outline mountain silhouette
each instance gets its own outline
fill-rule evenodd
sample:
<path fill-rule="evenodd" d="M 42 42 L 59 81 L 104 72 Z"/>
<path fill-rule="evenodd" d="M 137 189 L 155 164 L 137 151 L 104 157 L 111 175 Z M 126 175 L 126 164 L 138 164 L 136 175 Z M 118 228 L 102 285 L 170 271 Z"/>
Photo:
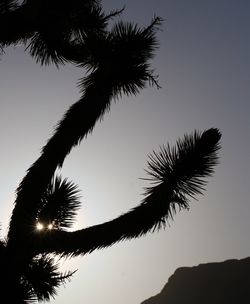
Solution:
<path fill-rule="evenodd" d="M 238 260 L 236 259 L 227 260 L 223 262 L 207 263 L 192 267 L 184 267 L 178 268 L 170 278 L 160 293 L 142 302 L 141 304 L 222 304 L 233 304 L 250 303 L 250 257 Z"/>

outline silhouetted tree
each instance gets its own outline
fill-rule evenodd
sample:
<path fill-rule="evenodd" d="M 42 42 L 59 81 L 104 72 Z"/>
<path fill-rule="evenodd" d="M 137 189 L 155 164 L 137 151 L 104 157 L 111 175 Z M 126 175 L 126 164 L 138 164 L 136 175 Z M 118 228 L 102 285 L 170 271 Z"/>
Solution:
<path fill-rule="evenodd" d="M 157 45 L 156 32 L 161 22 L 161 18 L 155 17 L 149 26 L 144 28 L 128 23 L 118 22 L 111 29 L 107 29 L 108 21 L 123 11 L 114 11 L 107 15 L 102 10 L 100 1 L 86 0 L 61 1 L 57 0 L 29 0 L 21 2 L 10 0 L 0 0 L 0 45 L 2 50 L 9 45 L 17 43 L 24 43 L 31 55 L 41 64 L 53 64 L 57 66 L 69 62 L 82 66 L 89 73 L 80 80 L 82 95 L 79 101 L 72 105 L 59 123 L 54 133 L 42 150 L 40 157 L 32 164 L 19 186 L 6 240 L 0 241 L 0 262 L 2 266 L 1 287 L 6 290 L 11 288 L 14 292 L 6 294 L 5 303 L 30 303 L 42 300 L 46 300 L 55 295 L 55 288 L 70 277 L 73 273 L 60 274 L 55 256 L 70 257 L 91 252 L 96 249 L 104 248 L 122 240 L 140 237 L 150 231 L 164 227 L 166 223 L 175 213 L 177 208 L 186 209 L 189 205 L 189 199 L 202 192 L 206 183 L 205 178 L 211 174 L 217 162 L 217 152 L 219 148 L 220 132 L 216 129 L 210 129 L 201 133 L 197 131 L 177 141 L 176 147 L 163 146 L 159 152 L 153 152 L 149 159 L 147 172 L 153 185 L 145 190 L 145 197 L 140 205 L 117 218 L 108 222 L 73 232 L 66 231 L 73 222 L 76 212 L 80 205 L 77 187 L 72 182 L 55 175 L 56 169 L 62 166 L 65 158 L 76 145 L 92 131 L 96 123 L 110 108 L 112 99 L 116 98 L 123 94 L 129 95 L 137 93 L 148 84 L 159 86 L 149 64 Z"/>

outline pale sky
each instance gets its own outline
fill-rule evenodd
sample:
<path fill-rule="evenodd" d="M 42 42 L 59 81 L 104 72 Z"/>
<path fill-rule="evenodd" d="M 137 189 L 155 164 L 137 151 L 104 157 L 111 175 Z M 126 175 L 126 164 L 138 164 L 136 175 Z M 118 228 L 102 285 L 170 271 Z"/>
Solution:
<path fill-rule="evenodd" d="M 145 183 L 138 178 L 145 177 L 147 154 L 167 142 L 174 144 L 177 138 L 196 129 L 201 130 L 216 126 L 222 133 L 222 149 L 220 153 L 220 164 L 216 168 L 214 176 L 210 179 L 204 196 L 200 196 L 198 201 L 192 201 L 190 210 L 179 213 L 166 229 L 139 239 L 120 243 L 110 248 L 77 258 L 65 264 L 65 270 L 78 269 L 71 282 L 58 290 L 58 295 L 52 304 L 81 303 L 98 304 L 137 304 L 160 291 L 176 268 L 232 258 L 242 258 L 250 255 L 249 230 L 250 198 L 250 145 L 249 141 L 250 127 L 249 119 L 250 77 L 250 2 L 246 0 L 151 0 L 106 0 L 102 3 L 107 11 L 126 6 L 123 19 L 137 22 L 142 25 L 147 25 L 155 14 L 165 19 L 162 29 L 158 34 L 160 45 L 152 64 L 158 75 L 162 89 L 148 88 L 135 97 L 119 99 L 113 106 L 102 122 L 97 125 L 92 135 L 70 154 L 66 160 L 62 172 L 63 177 L 67 177 L 77 183 L 82 191 L 82 206 L 75 229 L 85 227 L 111 219 L 140 203 Z M 68 64 L 58 70 L 54 67 L 41 67 L 19 46 L 7 49 L 0 62 L 0 130 L 1 150 L 0 154 L 1 216 L 2 236 L 6 235 L 8 223 L 15 197 L 15 189 L 29 166 L 38 156 L 41 148 L 52 133 L 53 128 L 67 108 L 80 97 L 76 82 L 85 72 Z"/>

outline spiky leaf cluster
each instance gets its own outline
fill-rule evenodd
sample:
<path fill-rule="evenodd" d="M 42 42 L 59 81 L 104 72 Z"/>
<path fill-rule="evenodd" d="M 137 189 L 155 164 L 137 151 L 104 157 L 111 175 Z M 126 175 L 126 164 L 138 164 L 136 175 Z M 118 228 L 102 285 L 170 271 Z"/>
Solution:
<path fill-rule="evenodd" d="M 53 63 L 58 66 L 66 62 L 71 61 L 79 63 L 85 60 L 89 55 L 89 51 L 84 45 L 84 41 L 83 37 L 90 33 L 98 36 L 107 26 L 109 20 L 120 13 L 120 11 L 114 11 L 107 15 L 103 11 L 99 0 L 74 0 L 70 1 L 62 0 L 26 0 L 21 3 L 17 1 L 7 0 L 0 0 L 0 43 L 1 49 L 14 43 L 25 43 L 30 53 L 36 60 L 42 64 L 48 64 Z"/>
<path fill-rule="evenodd" d="M 110 32 L 105 33 L 98 37 L 98 47 L 96 49 L 97 41 L 95 41 L 96 37 L 90 36 L 86 37 L 86 45 L 90 46 L 91 54 L 88 60 L 81 65 L 85 67 L 92 72 L 89 76 L 85 77 L 80 84 L 83 91 L 98 81 L 101 77 L 103 81 L 103 86 L 111 87 L 112 91 L 112 96 L 115 97 L 123 93 L 127 95 L 138 93 L 140 89 L 144 88 L 147 83 L 158 85 L 156 79 L 149 65 L 149 60 L 153 58 L 154 52 L 158 45 L 155 35 L 155 33 L 161 23 L 161 18 L 158 17 L 153 19 L 149 27 L 141 28 L 136 25 L 129 23 L 120 22 L 114 25 Z M 107 76 L 104 80 L 103 77 L 104 74 Z"/>
<path fill-rule="evenodd" d="M 55 297 L 57 293 L 56 290 L 59 286 L 69 280 L 74 273 L 75 272 L 68 272 L 64 274 L 58 271 L 60 264 L 55 262 L 54 256 L 44 255 L 34 257 L 25 270 L 23 275 L 21 279 L 21 284 L 25 287 L 24 289 L 28 290 L 28 302 L 34 303 L 37 301 L 49 301 L 51 297 Z"/>
<path fill-rule="evenodd" d="M 178 140 L 175 146 L 171 148 L 170 145 L 161 147 L 158 153 L 154 152 L 149 156 L 148 169 L 147 171 L 151 178 L 149 179 L 154 183 L 159 184 L 163 182 L 168 184 L 169 187 L 178 188 L 178 192 L 184 195 L 192 196 L 200 193 L 204 190 L 203 186 L 207 183 L 203 178 L 211 175 L 215 166 L 218 162 L 218 157 L 216 153 L 220 147 L 219 145 L 220 133 L 217 129 L 212 128 L 202 133 L 197 131 L 190 135 L 184 135 L 184 138 Z"/>
<path fill-rule="evenodd" d="M 53 224 L 53 229 L 61 229 L 70 228 L 74 221 L 76 215 L 76 211 L 80 208 L 79 193 L 76 185 L 66 179 L 63 179 L 59 176 L 55 176 L 51 181 L 41 198 L 40 208 L 37 215 L 37 220 L 41 223 L 46 227 L 50 224 Z"/>
<path fill-rule="evenodd" d="M 61 64 L 68 60 L 83 60 L 88 55 L 88 51 L 84 44 L 82 37 L 91 31 L 96 34 L 103 31 L 106 26 L 106 17 L 97 1 L 84 1 L 80 0 L 68 1 L 62 1 L 55 0 L 51 1 L 43 1 L 39 10 L 37 28 L 29 43 L 28 48 L 32 56 L 36 58 L 36 60 L 42 64 L 49 64 L 53 62 L 57 65 Z"/>
<path fill-rule="evenodd" d="M 164 201 L 164 197 L 169 199 L 170 203 L 168 204 L 161 221 L 155 224 L 160 227 L 168 218 L 172 218 L 176 211 L 177 206 L 181 209 L 189 208 L 189 197 L 194 198 L 197 194 L 201 194 L 205 190 L 205 186 L 207 182 L 206 178 L 212 174 L 215 166 L 218 162 L 218 156 L 217 152 L 220 147 L 219 142 L 221 135 L 218 129 L 212 128 L 201 133 L 197 131 L 190 135 L 184 135 L 184 139 L 179 139 L 174 147 L 171 148 L 170 145 L 161 147 L 158 153 L 154 151 L 149 157 L 148 168 L 146 171 L 149 175 L 148 179 L 154 186 L 146 188 L 145 197 L 143 204 L 149 202 L 153 203 L 160 200 Z"/>

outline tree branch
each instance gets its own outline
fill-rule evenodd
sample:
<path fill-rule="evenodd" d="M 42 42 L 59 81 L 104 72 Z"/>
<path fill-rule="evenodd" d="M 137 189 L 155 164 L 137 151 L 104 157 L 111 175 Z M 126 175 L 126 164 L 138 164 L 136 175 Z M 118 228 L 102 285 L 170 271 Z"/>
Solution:
<path fill-rule="evenodd" d="M 216 129 L 209 129 L 201 134 L 197 132 L 190 136 L 185 135 L 183 140 L 178 140 L 176 146 L 172 150 L 169 146 L 161 148 L 158 154 L 154 152 L 151 156 L 148 165 L 151 178 L 155 185 L 146 189 L 145 197 L 142 203 L 130 211 L 108 222 L 73 232 L 59 231 L 34 232 L 29 240 L 36 244 L 35 253 L 48 253 L 53 252 L 57 254 L 74 256 L 76 255 L 89 253 L 94 250 L 108 247 L 119 241 L 128 240 L 139 237 L 153 230 L 163 228 L 169 220 L 173 218 L 177 208 L 180 210 L 189 208 L 189 197 L 193 198 L 197 194 L 201 194 L 206 183 L 206 178 L 212 174 L 214 167 L 218 161 L 217 152 L 219 148 L 220 132 Z"/>
<path fill-rule="evenodd" d="M 71 106 L 58 126 L 54 134 L 42 150 L 42 154 L 33 165 L 29 168 L 25 177 L 24 177 L 17 190 L 17 196 L 11 218 L 9 228 L 8 239 L 8 243 L 18 247 L 20 242 L 24 247 L 26 238 L 35 222 L 38 210 L 40 205 L 41 197 L 52 178 L 57 167 L 62 165 L 65 158 L 72 148 L 80 142 L 82 138 L 88 135 L 93 129 L 96 123 L 109 107 L 110 103 L 110 91 L 108 87 L 105 87 L 104 83 L 97 82 L 86 90 L 83 96 L 78 102 Z"/>

